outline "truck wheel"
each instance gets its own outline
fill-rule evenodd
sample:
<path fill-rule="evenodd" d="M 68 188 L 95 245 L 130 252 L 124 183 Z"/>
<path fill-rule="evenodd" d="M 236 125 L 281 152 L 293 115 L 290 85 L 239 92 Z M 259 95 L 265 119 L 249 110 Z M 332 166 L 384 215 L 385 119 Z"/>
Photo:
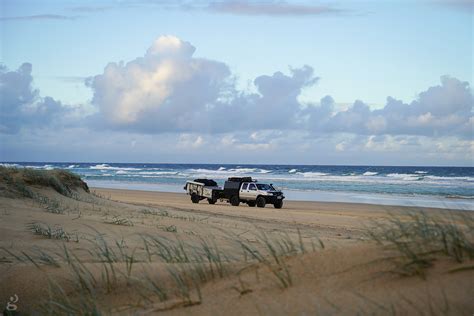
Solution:
<path fill-rule="evenodd" d="M 283 200 L 277 200 L 274 204 L 274 208 L 279 209 L 281 209 L 283 205 Z"/>
<path fill-rule="evenodd" d="M 192 193 L 191 198 L 192 203 L 199 203 L 200 199 L 198 195 L 194 194 L 193 195 Z"/>
<path fill-rule="evenodd" d="M 230 202 L 232 206 L 239 206 L 240 202 L 239 198 L 237 198 L 239 197 L 235 195 L 230 198 Z"/>
<path fill-rule="evenodd" d="M 254 201 L 248 201 L 247 203 L 249 207 L 255 207 L 256 206 L 256 202 Z"/>
<path fill-rule="evenodd" d="M 215 199 L 208 198 L 207 201 L 208 199 L 208 203 L 212 205 L 216 203 L 218 201 Z"/>
<path fill-rule="evenodd" d="M 264 208 L 266 204 L 265 198 L 261 196 L 259 197 L 258 197 L 256 201 L 257 207 Z"/>

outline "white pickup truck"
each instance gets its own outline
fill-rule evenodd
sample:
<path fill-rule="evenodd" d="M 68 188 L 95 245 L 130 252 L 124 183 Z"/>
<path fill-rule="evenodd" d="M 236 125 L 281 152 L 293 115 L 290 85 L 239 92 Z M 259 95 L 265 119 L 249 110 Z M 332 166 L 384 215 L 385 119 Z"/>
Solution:
<path fill-rule="evenodd" d="M 242 201 L 252 207 L 256 205 L 259 207 L 265 207 L 266 204 L 273 204 L 275 208 L 280 209 L 283 205 L 283 199 L 285 198 L 282 192 L 274 188 L 272 184 L 267 184 L 252 182 L 243 182 L 240 188 L 239 193 L 239 203 Z M 238 204 L 236 200 L 232 203 L 233 201 L 231 200 L 232 205 Z"/>
<path fill-rule="evenodd" d="M 198 203 L 200 200 L 207 199 L 210 204 L 215 204 L 217 200 L 226 200 L 234 206 L 238 206 L 241 202 L 246 204 L 251 207 L 265 207 L 266 204 L 273 204 L 276 209 L 282 208 L 283 204 L 283 200 L 285 197 L 281 191 L 274 188 L 272 184 L 259 183 L 250 177 L 230 177 L 225 183 L 224 188 L 219 187 L 215 181 L 207 179 L 197 179 L 193 181 L 187 181 L 184 188 L 191 197 L 192 203 Z"/>

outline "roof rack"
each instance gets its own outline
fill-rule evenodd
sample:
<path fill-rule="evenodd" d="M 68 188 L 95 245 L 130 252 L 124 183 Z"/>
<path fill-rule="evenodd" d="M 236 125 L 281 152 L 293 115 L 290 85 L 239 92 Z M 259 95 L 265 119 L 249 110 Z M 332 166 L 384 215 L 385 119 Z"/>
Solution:
<path fill-rule="evenodd" d="M 250 177 L 230 177 L 229 176 L 228 181 L 235 182 L 257 182 L 257 180 L 254 180 Z"/>

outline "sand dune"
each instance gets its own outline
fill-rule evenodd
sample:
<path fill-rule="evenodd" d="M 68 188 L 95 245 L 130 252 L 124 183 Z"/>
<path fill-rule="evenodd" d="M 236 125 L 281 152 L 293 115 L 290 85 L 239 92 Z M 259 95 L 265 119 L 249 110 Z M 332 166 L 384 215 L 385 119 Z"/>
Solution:
<path fill-rule="evenodd" d="M 396 249 L 374 243 L 367 232 L 375 232 L 384 218 L 394 216 L 408 223 L 407 208 L 356 204 L 303 202 L 288 201 L 280 211 L 270 207 L 259 209 L 246 206 L 234 207 L 220 202 L 215 205 L 193 204 L 185 194 L 117 190 L 93 189 L 92 194 L 76 187 L 73 194 L 65 196 L 50 188 L 33 184 L 29 188 L 42 199 L 2 194 L 0 198 L 0 258 L 1 282 L 0 297 L 4 306 L 13 294 L 19 295 L 18 310 L 27 313 L 35 311 L 51 314 L 76 313 L 97 310 L 105 314 L 169 314 L 226 315 L 259 314 L 269 315 L 332 314 L 432 314 L 471 315 L 474 310 L 474 281 L 473 261 L 467 250 L 473 243 L 462 246 L 463 258 L 458 260 L 449 252 L 418 256 L 426 261 L 415 263 L 417 269 L 396 266 L 406 260 Z M 468 238 L 472 238 L 472 228 L 462 219 L 474 220 L 471 213 L 425 209 L 423 215 L 444 216 L 449 212 Z"/>

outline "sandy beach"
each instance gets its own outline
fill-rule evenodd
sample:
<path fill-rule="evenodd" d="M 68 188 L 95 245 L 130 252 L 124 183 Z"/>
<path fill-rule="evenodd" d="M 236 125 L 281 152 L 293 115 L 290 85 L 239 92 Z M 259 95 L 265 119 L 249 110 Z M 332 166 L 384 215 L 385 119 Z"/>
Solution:
<path fill-rule="evenodd" d="M 256 226 L 269 225 L 279 225 L 280 229 L 294 227 L 300 227 L 315 231 L 320 238 L 330 240 L 335 239 L 343 242 L 355 238 L 360 238 L 374 222 L 390 213 L 397 212 L 402 213 L 414 209 L 410 207 L 366 204 L 304 201 L 284 201 L 284 209 L 275 209 L 270 205 L 262 209 L 249 208 L 246 204 L 242 204 L 238 207 L 231 206 L 228 202 L 220 201 L 213 205 L 209 205 L 206 201 L 202 201 L 198 204 L 194 204 L 190 201 L 190 197 L 184 193 L 175 193 L 129 190 L 93 188 L 98 194 L 116 201 L 139 206 L 152 207 L 165 207 L 172 208 L 191 215 L 211 216 L 215 220 L 236 222 L 236 227 L 252 224 Z M 447 211 L 445 210 L 431 208 L 415 208 L 437 214 Z"/>
<path fill-rule="evenodd" d="M 386 259 L 397 255 L 393 250 L 377 244 L 368 237 L 387 216 L 405 217 L 410 208 L 359 204 L 286 201 L 282 209 L 274 209 L 271 205 L 264 208 L 251 208 L 246 205 L 235 207 L 223 202 L 211 205 L 203 201 L 194 205 L 186 194 L 91 188 L 91 194 L 78 189 L 72 197 L 66 197 L 51 189 L 32 185 L 32 190 L 43 197 L 45 202 L 16 197 L 0 197 L 0 211 L 1 283 L 0 297 L 4 303 L 15 293 L 19 298 L 19 311 L 33 312 L 46 298 L 70 309 L 94 306 L 106 314 L 166 314 L 227 315 L 258 314 L 268 315 L 335 314 L 419 314 L 432 309 L 432 314 L 470 315 L 474 309 L 472 298 L 474 294 L 472 260 L 457 262 L 446 256 L 436 257 L 421 275 L 402 275 L 394 272 L 394 262 Z M 434 209 L 418 209 L 430 215 L 458 214 L 463 212 Z M 42 228 L 48 227 L 56 232 L 48 235 Z M 59 229 L 67 235 L 57 234 Z"/>

